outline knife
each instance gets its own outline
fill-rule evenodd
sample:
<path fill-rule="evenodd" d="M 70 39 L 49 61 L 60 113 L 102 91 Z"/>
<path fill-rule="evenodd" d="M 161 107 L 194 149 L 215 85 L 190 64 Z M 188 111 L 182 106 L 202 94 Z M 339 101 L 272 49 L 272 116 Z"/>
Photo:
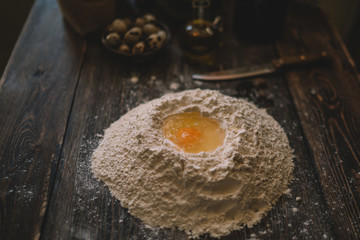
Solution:
<path fill-rule="evenodd" d="M 204 74 L 193 74 L 191 78 L 198 80 L 210 81 L 238 79 L 256 76 L 269 74 L 288 68 L 295 67 L 301 65 L 314 64 L 325 63 L 331 59 L 326 51 L 322 51 L 321 53 L 313 54 L 307 54 L 296 56 L 285 57 L 277 59 L 274 59 L 269 63 L 254 66 L 244 67 L 232 69 L 220 71 L 211 72 Z"/>

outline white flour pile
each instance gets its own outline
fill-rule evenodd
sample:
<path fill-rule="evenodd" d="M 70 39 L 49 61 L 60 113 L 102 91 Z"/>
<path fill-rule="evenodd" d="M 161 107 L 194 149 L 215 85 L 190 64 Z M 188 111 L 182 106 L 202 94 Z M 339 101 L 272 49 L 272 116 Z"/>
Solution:
<path fill-rule="evenodd" d="M 92 168 L 94 175 L 108 186 L 111 192 L 132 215 L 137 217 L 150 226 L 154 226 L 183 229 L 194 237 L 207 233 L 214 237 L 218 237 L 229 234 L 233 230 L 240 229 L 246 225 L 250 227 L 257 223 L 286 190 L 293 172 L 292 151 L 284 131 L 276 121 L 263 110 L 244 100 L 229 97 L 212 90 L 191 90 L 173 94 L 169 94 L 134 108 L 111 125 L 105 132 L 104 138 L 94 153 L 92 161 Z M 199 111 L 205 116 L 218 120 L 222 129 L 226 131 L 225 143 L 212 153 L 202 152 L 195 154 L 176 151 L 169 140 L 163 138 L 162 125 L 165 118 L 170 115 L 187 111 Z"/>

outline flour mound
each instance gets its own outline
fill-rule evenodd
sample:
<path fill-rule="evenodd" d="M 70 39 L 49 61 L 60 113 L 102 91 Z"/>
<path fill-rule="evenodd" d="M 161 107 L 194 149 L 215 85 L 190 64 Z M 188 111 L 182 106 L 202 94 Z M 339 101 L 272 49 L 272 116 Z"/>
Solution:
<path fill-rule="evenodd" d="M 285 191 L 292 176 L 293 166 L 291 149 L 284 131 L 276 121 L 263 110 L 244 100 L 225 96 L 216 91 L 196 89 L 167 95 L 136 107 L 127 113 L 105 130 L 104 138 L 94 153 L 92 160 L 92 169 L 96 178 L 104 182 L 109 188 L 111 192 L 132 215 L 137 217 L 147 224 L 153 226 L 183 229 L 193 237 L 208 233 L 213 237 L 219 237 L 246 226 L 251 227 L 258 222 Z M 189 111 L 199 111 L 205 116 L 218 120 L 222 129 L 226 131 L 225 143 L 213 152 L 187 153 L 175 149 L 173 144 L 164 138 L 161 127 L 165 118 L 170 115 Z"/>

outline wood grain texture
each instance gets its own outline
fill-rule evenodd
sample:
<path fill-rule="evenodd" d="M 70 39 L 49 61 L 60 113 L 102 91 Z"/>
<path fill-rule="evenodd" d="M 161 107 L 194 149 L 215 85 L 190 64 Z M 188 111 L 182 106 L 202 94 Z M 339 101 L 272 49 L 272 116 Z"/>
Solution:
<path fill-rule="evenodd" d="M 335 223 L 334 230 L 338 239 L 360 239 L 360 214 L 359 210 L 360 198 L 359 184 L 360 174 L 360 109 L 359 105 L 360 99 L 360 83 L 354 67 L 349 60 L 346 52 L 344 52 L 343 44 L 331 26 L 325 21 L 320 21 L 324 18 L 322 12 L 315 8 L 308 8 L 306 19 L 302 13 L 301 6 L 295 5 L 291 12 L 289 22 L 289 27 L 285 37 L 278 45 L 279 56 L 284 56 L 293 54 L 317 52 L 326 50 L 332 54 L 333 60 L 332 65 L 314 69 L 303 69 L 286 73 L 289 86 L 311 153 L 313 157 L 325 196 L 329 211 Z"/>
<path fill-rule="evenodd" d="M 261 222 L 252 228 L 236 231 L 220 239 L 359 239 L 359 204 L 360 182 L 359 151 L 360 121 L 359 98 L 360 82 L 339 38 L 318 11 L 303 5 L 297 5 L 291 12 L 284 36 L 277 44 L 252 44 L 238 39 L 229 31 L 233 29 L 232 14 L 223 14 L 226 32 L 223 39 L 223 46 L 207 61 L 208 65 L 198 65 L 185 59 L 179 47 L 177 28 L 173 29 L 174 38 L 164 55 L 142 64 L 121 60 L 106 52 L 97 39 L 85 41 L 77 37 L 63 22 L 55 0 L 38 0 L 34 8 L 0 83 L 0 239 L 189 239 L 182 231 L 165 229 L 149 229 L 138 219 L 131 216 L 110 193 L 104 184 L 95 180 L 91 172 L 91 155 L 101 139 L 104 129 L 128 111 L 142 103 L 162 96 L 167 93 L 196 88 L 217 90 L 229 96 L 245 98 L 262 108 L 275 118 L 286 131 L 291 146 L 294 150 L 294 181 L 290 184 L 291 194 L 283 196 Z M 191 80 L 191 74 L 266 62 L 274 57 L 319 51 L 326 49 L 335 56 L 333 68 L 326 66 L 302 69 L 239 81 L 217 82 L 200 82 Z M 224 11 L 234 4 L 233 0 L 222 1 Z M 139 78 L 137 83 L 130 80 L 134 77 Z M 206 235 L 200 239 L 212 239 Z"/>
<path fill-rule="evenodd" d="M 38 239 L 54 178 L 69 114 L 74 95 L 79 70 L 81 62 L 83 41 L 66 31 L 60 14 L 55 1 L 37 1 L 24 28 L 3 76 L 0 81 L 0 213 L 0 239 Z"/>
<path fill-rule="evenodd" d="M 327 211 L 321 190 L 318 184 L 313 166 L 284 78 L 280 74 L 251 80 L 207 83 L 196 82 L 191 79 L 191 73 L 217 68 L 227 68 L 247 64 L 259 63 L 275 57 L 273 45 L 256 45 L 238 41 L 233 35 L 227 35 L 224 39 L 224 45 L 211 61 L 211 66 L 197 65 L 184 59 L 178 45 L 178 38 L 176 34 L 165 55 L 143 64 L 133 64 L 119 60 L 110 55 L 95 41 L 89 42 L 64 144 L 61 161 L 45 224 L 42 239 L 188 239 L 182 231 L 168 229 L 156 230 L 147 229 L 140 220 L 132 217 L 127 211 L 121 207 L 119 201 L 113 198 L 105 185 L 95 180 L 91 172 L 91 155 L 101 139 L 104 129 L 129 110 L 140 104 L 168 93 L 197 88 L 218 90 L 227 95 L 246 98 L 268 111 L 285 128 L 295 152 L 295 179 L 291 185 L 292 195 L 282 197 L 271 212 L 254 228 L 234 232 L 221 239 L 247 239 L 254 236 L 260 239 L 322 238 L 326 237 L 333 238 L 332 222 Z M 140 80 L 136 83 L 131 82 L 131 77 L 136 77 Z M 200 239 L 212 239 L 206 235 Z M 301 197 L 301 201 L 295 201 L 296 197 Z"/>

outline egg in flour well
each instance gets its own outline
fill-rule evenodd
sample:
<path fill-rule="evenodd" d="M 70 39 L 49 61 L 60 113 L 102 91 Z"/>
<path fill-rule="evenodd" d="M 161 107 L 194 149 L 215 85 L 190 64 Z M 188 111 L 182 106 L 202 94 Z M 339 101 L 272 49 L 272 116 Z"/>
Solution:
<path fill-rule="evenodd" d="M 206 234 L 215 237 L 225 236 L 246 226 L 250 228 L 260 221 L 273 207 L 283 193 L 287 193 L 294 167 L 292 150 L 284 130 L 278 122 L 264 110 L 245 100 L 224 95 L 218 91 L 196 89 L 176 93 L 172 93 L 139 105 L 126 113 L 105 130 L 104 138 L 92 156 L 92 168 L 95 178 L 104 182 L 112 194 L 131 215 L 140 219 L 143 223 L 152 228 L 169 228 L 177 231 L 183 230 L 191 239 Z"/>
<path fill-rule="evenodd" d="M 186 112 L 182 113 L 176 114 L 167 117 L 164 122 L 162 128 L 164 136 L 168 139 L 173 143 L 184 151 L 190 153 L 198 153 L 202 151 L 207 152 L 213 152 L 218 147 L 222 145 L 225 137 L 225 132 L 220 126 L 217 120 L 203 116 L 200 112 Z"/>

